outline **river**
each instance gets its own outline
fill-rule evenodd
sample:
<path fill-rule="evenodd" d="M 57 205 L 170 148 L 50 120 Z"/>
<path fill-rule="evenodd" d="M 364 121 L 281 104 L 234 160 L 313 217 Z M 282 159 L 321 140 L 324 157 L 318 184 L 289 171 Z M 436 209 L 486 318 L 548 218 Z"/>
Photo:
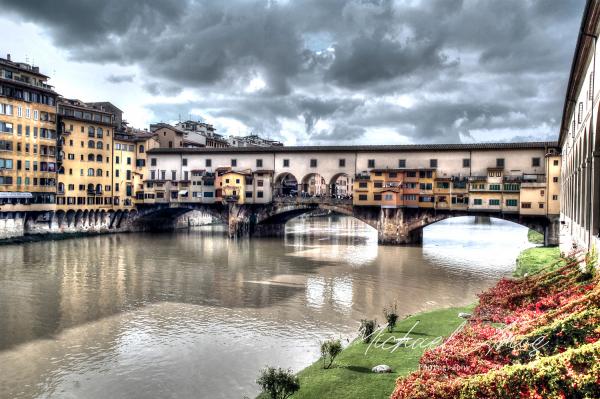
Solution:
<path fill-rule="evenodd" d="M 178 233 L 110 235 L 0 246 L 0 398 L 232 398 L 253 397 L 259 390 L 254 382 L 260 368 L 270 364 L 299 370 L 317 359 L 319 340 L 332 337 L 353 338 L 361 318 L 376 318 L 382 322 L 382 307 L 396 299 L 402 315 L 440 307 L 471 304 L 478 293 L 512 271 L 517 254 L 527 246 L 527 229 L 496 219 L 455 218 L 426 228 L 423 247 L 377 246 L 377 231 L 354 219 L 341 216 L 319 218 L 298 218 L 288 222 L 286 238 L 228 240 L 222 227 L 205 227 Z"/>

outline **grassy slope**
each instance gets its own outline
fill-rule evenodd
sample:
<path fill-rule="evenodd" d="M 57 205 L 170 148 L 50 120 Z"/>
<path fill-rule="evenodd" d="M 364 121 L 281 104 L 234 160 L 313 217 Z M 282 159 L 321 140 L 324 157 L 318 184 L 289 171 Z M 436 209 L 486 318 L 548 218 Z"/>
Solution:
<path fill-rule="evenodd" d="M 544 235 L 534 230 L 530 229 L 529 228 L 528 235 L 528 241 L 534 244 L 543 245 L 544 243 Z"/>
<path fill-rule="evenodd" d="M 371 346 L 366 356 L 365 349 L 369 346 L 360 341 L 356 341 L 343 351 L 335 361 L 333 368 L 326 370 L 322 369 L 321 362 L 316 362 L 299 373 L 301 389 L 292 398 L 387 398 L 393 391 L 397 377 L 406 374 L 417 369 L 419 360 L 425 349 L 419 348 L 400 348 L 393 353 Z M 409 337 L 416 339 L 423 338 L 430 342 L 438 336 L 449 336 L 464 320 L 457 316 L 459 312 L 470 312 L 474 306 L 460 308 L 449 308 L 415 315 L 400 321 L 391 335 L 400 338 L 420 319 L 420 323 L 412 331 Z M 394 372 L 387 374 L 376 374 L 371 372 L 371 368 L 380 364 L 385 364 L 390 366 Z M 387 331 L 379 337 L 380 343 L 390 336 Z"/>
<path fill-rule="evenodd" d="M 535 274 L 543 270 L 543 271 L 548 272 L 564 264 L 562 261 L 559 261 L 560 252 L 558 247 L 535 247 L 524 250 L 517 258 L 517 266 L 514 273 L 514 277 L 523 277 L 525 274 L 530 275 Z"/>

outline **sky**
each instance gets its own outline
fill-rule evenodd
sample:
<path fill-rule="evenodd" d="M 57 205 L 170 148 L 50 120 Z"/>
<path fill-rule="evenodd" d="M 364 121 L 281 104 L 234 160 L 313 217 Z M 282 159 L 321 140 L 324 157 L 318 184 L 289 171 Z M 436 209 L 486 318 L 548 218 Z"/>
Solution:
<path fill-rule="evenodd" d="M 5 33 L 0 44 L 0 57 L 10 53 L 14 61 L 27 61 L 40 67 L 61 95 L 86 101 L 110 101 L 124 111 L 124 117 L 133 127 L 146 128 L 151 123 L 192 119 L 212 123 L 222 135 L 244 135 L 255 133 L 293 145 L 458 143 L 501 141 L 557 140 L 565 92 L 585 0 L 307 0 L 303 1 L 209 0 L 0 0 L 0 25 Z"/>

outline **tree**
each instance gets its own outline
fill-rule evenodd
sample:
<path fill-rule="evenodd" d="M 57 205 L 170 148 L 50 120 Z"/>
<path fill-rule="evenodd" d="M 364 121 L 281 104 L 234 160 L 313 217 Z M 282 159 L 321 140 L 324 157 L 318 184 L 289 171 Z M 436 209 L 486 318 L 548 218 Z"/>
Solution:
<path fill-rule="evenodd" d="M 383 308 L 383 312 L 386 320 L 387 322 L 387 327 L 389 332 L 392 332 L 394 328 L 399 317 L 397 311 L 397 304 L 394 300 L 394 303 L 390 305 Z"/>
<path fill-rule="evenodd" d="M 342 346 L 341 342 L 338 338 L 337 340 L 327 340 L 321 343 L 321 357 L 323 360 L 323 367 L 326 369 L 330 368 L 333 363 L 335 358 L 340 354 L 342 350 Z"/>
<path fill-rule="evenodd" d="M 285 399 L 290 397 L 294 393 L 299 390 L 300 386 L 298 377 L 292 373 L 290 369 L 285 370 L 285 369 L 279 368 L 267 367 L 260 371 L 260 375 L 256 382 L 261 388 L 264 393 L 268 394 L 271 399 Z"/>
<path fill-rule="evenodd" d="M 376 320 L 370 320 L 362 319 L 361 321 L 361 325 L 359 331 L 360 336 L 361 336 L 364 343 L 368 343 L 371 342 L 376 326 Z"/>

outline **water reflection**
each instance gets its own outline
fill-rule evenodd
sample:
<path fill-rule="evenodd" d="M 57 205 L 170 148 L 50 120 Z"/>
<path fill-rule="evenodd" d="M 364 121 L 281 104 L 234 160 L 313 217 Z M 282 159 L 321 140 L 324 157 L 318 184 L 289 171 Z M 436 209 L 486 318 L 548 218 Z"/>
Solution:
<path fill-rule="evenodd" d="M 0 397 L 58 397 L 62 398 L 149 397 L 240 397 L 257 393 L 253 382 L 258 369 L 269 363 L 299 369 L 316 359 L 319 339 L 330 336 L 352 336 L 361 317 L 381 317 L 381 308 L 395 298 L 404 314 L 435 307 L 470 303 L 480 291 L 511 270 L 518 251 L 527 246 L 526 229 L 493 219 L 489 224 L 477 224 L 471 219 L 457 219 L 433 225 L 426 230 L 424 248 L 378 247 L 376 231 L 349 217 L 297 219 L 289 223 L 286 239 L 227 240 L 219 227 L 175 234 L 136 234 L 98 237 L 2 247 L 0 257 Z"/>

